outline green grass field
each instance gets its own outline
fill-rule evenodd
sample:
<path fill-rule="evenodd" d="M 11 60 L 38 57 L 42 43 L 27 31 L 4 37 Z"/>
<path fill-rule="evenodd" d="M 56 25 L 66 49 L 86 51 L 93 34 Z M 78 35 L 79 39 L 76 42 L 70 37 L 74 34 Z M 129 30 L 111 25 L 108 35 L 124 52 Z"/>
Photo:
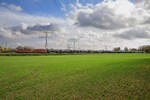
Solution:
<path fill-rule="evenodd" d="M 16 56 L 18 57 L 12 56 L 9 57 L 5 56 L 0 56 L 0 100 L 150 100 L 150 54 L 94 54 L 92 55 L 72 55 L 50 56 Z"/>

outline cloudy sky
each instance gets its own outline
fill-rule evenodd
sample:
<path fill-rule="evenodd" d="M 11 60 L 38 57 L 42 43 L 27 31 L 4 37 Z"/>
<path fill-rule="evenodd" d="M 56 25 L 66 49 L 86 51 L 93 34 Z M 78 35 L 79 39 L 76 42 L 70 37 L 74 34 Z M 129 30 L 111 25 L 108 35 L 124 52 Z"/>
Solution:
<path fill-rule="evenodd" d="M 119 47 L 123 48 L 127 46 L 127 47 L 131 48 L 132 47 L 137 48 L 138 46 L 150 44 L 150 0 L 0 0 L 0 45 L 5 46 L 11 47 L 15 47 L 19 45 L 35 47 L 36 48 L 44 48 L 45 41 L 44 36 L 45 38 L 45 32 L 48 32 L 48 48 L 60 49 L 64 49 L 71 48 L 74 40 L 76 43 L 76 49 L 95 49 L 93 50 L 111 49 L 115 47 Z"/>

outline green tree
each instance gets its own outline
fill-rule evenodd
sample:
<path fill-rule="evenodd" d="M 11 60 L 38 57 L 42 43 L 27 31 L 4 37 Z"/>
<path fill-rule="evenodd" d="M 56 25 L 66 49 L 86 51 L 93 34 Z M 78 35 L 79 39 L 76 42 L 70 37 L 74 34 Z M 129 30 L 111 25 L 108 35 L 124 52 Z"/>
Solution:
<path fill-rule="evenodd" d="M 131 48 L 131 49 L 128 50 L 130 51 L 139 51 L 135 48 Z"/>
<path fill-rule="evenodd" d="M 125 46 L 124 51 L 129 51 L 128 47 L 126 47 Z"/>
<path fill-rule="evenodd" d="M 112 50 L 116 51 L 120 51 L 121 50 L 120 47 L 117 47 Z"/>
<path fill-rule="evenodd" d="M 5 48 L 1 46 L 0 47 L 0 52 L 4 52 L 5 50 Z"/>
<path fill-rule="evenodd" d="M 33 48 L 28 46 L 24 46 L 24 49 L 33 49 Z"/>
<path fill-rule="evenodd" d="M 22 46 L 17 46 L 16 49 L 24 49 L 24 47 Z"/>
<path fill-rule="evenodd" d="M 150 45 L 143 45 L 145 46 L 140 46 L 139 49 L 139 51 L 143 51 L 147 53 L 150 53 Z"/>

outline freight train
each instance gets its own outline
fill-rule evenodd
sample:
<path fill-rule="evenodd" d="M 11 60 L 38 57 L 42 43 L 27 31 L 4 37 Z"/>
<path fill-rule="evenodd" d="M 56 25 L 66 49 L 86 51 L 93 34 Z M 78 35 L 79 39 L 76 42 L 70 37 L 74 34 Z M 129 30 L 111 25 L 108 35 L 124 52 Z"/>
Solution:
<path fill-rule="evenodd" d="M 57 50 L 43 49 L 18 49 L 17 48 L 16 53 L 49 53 L 64 54 L 84 54 L 87 53 L 85 54 L 90 53 L 146 53 L 143 51 L 112 51 L 98 50 Z"/>

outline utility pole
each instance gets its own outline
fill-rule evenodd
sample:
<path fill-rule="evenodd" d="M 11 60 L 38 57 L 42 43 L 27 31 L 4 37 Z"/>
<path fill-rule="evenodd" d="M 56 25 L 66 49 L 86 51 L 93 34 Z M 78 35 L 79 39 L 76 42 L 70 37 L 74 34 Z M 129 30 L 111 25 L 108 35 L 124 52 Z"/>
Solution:
<path fill-rule="evenodd" d="M 5 45 L 4 48 L 4 52 L 7 52 L 7 40 L 4 45 Z"/>
<path fill-rule="evenodd" d="M 80 50 L 79 39 L 78 41 L 78 50 Z"/>
<path fill-rule="evenodd" d="M 73 47 L 74 51 L 76 48 L 76 42 L 77 41 L 73 40 Z"/>
<path fill-rule="evenodd" d="M 105 45 L 105 49 L 107 52 L 108 47 L 109 46 Z"/>
<path fill-rule="evenodd" d="M 48 44 L 47 40 L 48 34 L 49 33 L 45 32 L 46 33 L 45 40 L 45 49 L 49 49 L 47 48 Z"/>

